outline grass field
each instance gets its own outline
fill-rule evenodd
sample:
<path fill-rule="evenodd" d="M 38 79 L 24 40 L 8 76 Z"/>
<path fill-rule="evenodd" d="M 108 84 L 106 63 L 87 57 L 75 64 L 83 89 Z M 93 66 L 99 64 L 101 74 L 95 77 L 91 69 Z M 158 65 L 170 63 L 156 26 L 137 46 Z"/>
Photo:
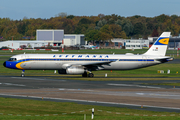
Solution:
<path fill-rule="evenodd" d="M 116 120 L 123 119 L 127 120 L 131 119 L 136 120 L 142 119 L 140 120 L 149 119 L 167 120 L 172 119 L 180 119 L 180 117 L 179 113 L 175 113 L 161 112 L 146 111 L 146 108 L 140 108 L 143 110 L 136 110 L 124 108 L 114 107 L 92 106 L 94 105 L 82 105 L 74 103 L 58 102 L 53 102 L 41 100 L 32 100 L 20 99 L 4 98 L 0 98 L 0 119 L 15 119 L 19 120 L 20 119 L 42 119 L 46 120 L 53 119 L 74 120 L 83 120 L 85 115 L 86 116 L 86 120 L 90 120 L 91 118 L 91 109 L 93 108 L 95 109 L 94 114 L 94 120 Z"/>

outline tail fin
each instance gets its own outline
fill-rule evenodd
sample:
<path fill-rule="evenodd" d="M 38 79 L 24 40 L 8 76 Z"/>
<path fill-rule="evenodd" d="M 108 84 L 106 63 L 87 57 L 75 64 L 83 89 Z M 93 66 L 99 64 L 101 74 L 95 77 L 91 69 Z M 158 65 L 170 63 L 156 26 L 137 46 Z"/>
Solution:
<path fill-rule="evenodd" d="M 163 32 L 161 35 L 155 42 L 151 47 L 146 53 L 143 54 L 145 55 L 154 55 L 165 56 L 167 48 L 169 41 L 169 39 L 171 32 Z"/>

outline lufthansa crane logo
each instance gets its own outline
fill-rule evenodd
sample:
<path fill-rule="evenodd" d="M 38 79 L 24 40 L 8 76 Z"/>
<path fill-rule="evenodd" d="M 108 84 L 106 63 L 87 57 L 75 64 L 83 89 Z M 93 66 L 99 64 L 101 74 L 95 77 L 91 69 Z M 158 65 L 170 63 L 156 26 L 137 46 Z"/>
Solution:
<path fill-rule="evenodd" d="M 162 38 L 164 39 L 160 39 L 159 42 L 159 43 L 167 45 L 169 41 L 169 38 Z"/>

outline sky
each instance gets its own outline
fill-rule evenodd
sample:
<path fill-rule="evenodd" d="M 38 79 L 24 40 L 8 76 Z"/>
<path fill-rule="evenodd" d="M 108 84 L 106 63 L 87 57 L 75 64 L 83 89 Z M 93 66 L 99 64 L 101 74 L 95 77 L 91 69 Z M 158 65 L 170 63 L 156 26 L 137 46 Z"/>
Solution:
<path fill-rule="evenodd" d="M 29 18 L 33 18 L 38 19 L 36 18 L 48 19 L 52 17 L 55 17 L 57 14 L 63 12 L 68 14 L 66 15 L 83 16 L 97 16 L 98 14 L 102 14 L 109 15 L 114 14 L 119 15 L 124 17 L 128 17 L 136 15 L 144 16 L 149 17 L 153 17 L 158 16 L 162 14 L 169 15 L 175 15 L 173 14 L 180 16 L 180 0 L 0 0 L 0 18 L 9 18 L 13 20 L 19 20 L 24 18 L 25 17 L 29 19 Z"/>

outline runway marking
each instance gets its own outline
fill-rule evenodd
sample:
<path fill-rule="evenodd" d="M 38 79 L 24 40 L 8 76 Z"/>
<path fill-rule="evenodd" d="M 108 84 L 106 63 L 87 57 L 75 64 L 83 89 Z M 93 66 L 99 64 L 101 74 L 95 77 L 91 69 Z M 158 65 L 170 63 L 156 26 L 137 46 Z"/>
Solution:
<path fill-rule="evenodd" d="M 25 85 L 19 84 L 7 83 L 0 83 L 1 85 L 5 84 L 3 85 L 7 85 L 18 86 L 27 86 Z"/>
<path fill-rule="evenodd" d="M 25 77 L 10 77 L 12 78 L 25 79 L 38 80 L 47 80 L 60 81 L 67 81 L 65 80 L 61 80 L 49 79 L 45 79 L 35 78 L 31 78 L 27 77 L 29 78 Z"/>
<path fill-rule="evenodd" d="M 71 89 L 63 88 L 59 88 L 59 90 L 64 91 L 64 90 L 75 91 L 93 91 L 95 90 L 91 90 L 79 89 Z"/>
<path fill-rule="evenodd" d="M 160 87 L 148 86 L 138 85 L 124 84 L 117 84 L 109 83 L 106 85 L 119 86 L 132 87 L 138 87 L 147 88 L 151 88 L 162 89 L 164 89 Z"/>
<path fill-rule="evenodd" d="M 43 99 L 62 100 L 72 101 L 79 102 L 88 102 L 95 103 L 106 104 L 121 105 L 132 106 L 141 107 L 141 105 L 135 104 L 121 103 L 109 102 L 95 101 L 82 100 L 76 99 L 71 99 L 59 98 L 55 98 L 43 97 Z M 168 109 L 180 110 L 180 108 L 168 107 L 154 106 L 146 105 L 142 105 L 145 107 L 155 108 Z M 21 95 L 17 95 L 5 94 L 0 94 L 0 95 L 7 96 L 11 96 L 22 97 L 27 98 L 27 96 Z M 42 97 L 32 96 L 28 96 L 30 98 L 37 98 L 42 99 Z M 91 110 L 90 108 L 89 110 Z"/>
<path fill-rule="evenodd" d="M 160 93 L 162 94 L 152 93 L 135 93 L 138 95 L 144 95 L 157 96 L 161 96 L 168 97 L 166 96 L 174 97 L 178 96 L 179 98 L 180 95 L 179 94 L 175 95 L 168 94 Z"/>

